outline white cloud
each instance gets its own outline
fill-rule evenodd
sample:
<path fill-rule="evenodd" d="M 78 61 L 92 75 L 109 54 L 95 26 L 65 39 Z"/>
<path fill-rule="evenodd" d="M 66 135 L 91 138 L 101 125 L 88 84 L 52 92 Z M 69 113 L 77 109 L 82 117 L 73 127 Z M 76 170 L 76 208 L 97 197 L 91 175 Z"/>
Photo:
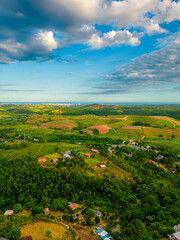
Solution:
<path fill-rule="evenodd" d="M 91 47 L 93 49 L 100 49 L 108 46 L 112 46 L 116 45 L 126 44 L 134 46 L 136 46 L 140 44 L 140 40 L 127 30 L 115 31 L 113 30 L 107 33 L 104 33 L 102 37 L 99 36 L 98 33 L 94 33 L 88 41 L 88 43 Z"/>
<path fill-rule="evenodd" d="M 180 89 L 180 44 L 174 40 L 180 36 L 176 34 L 170 37 L 172 44 L 170 43 L 165 47 L 161 49 L 138 57 L 129 63 L 120 66 L 111 73 L 104 76 L 104 82 L 95 87 L 95 89 L 99 89 L 99 94 L 123 93 L 145 91 L 156 91 L 156 89 L 163 91 L 165 89 L 171 91 Z"/>
<path fill-rule="evenodd" d="M 39 48 L 40 47 L 41 47 L 47 51 L 49 51 L 50 52 L 58 47 L 58 45 L 54 38 L 53 32 L 51 31 L 41 31 L 36 35 L 35 42 Z"/>
<path fill-rule="evenodd" d="M 45 59 L 45 53 L 49 59 L 49 54 L 54 52 L 57 48 L 66 47 L 72 44 L 84 44 L 89 46 L 89 49 L 99 49 L 111 46 L 119 46 L 123 44 L 134 46 L 140 45 L 140 39 L 144 33 L 150 34 L 163 33 L 168 31 L 161 26 L 162 23 L 167 23 L 180 19 L 180 2 L 173 0 L 84 0 L 34 0 L 28 1 L 28 5 L 23 0 L 14 0 L 12 5 L 12 0 L 8 0 L 0 2 L 0 15 L 4 18 L 0 23 L 0 48 L 3 52 L 3 56 L 7 57 L 7 59 L 28 60 L 28 53 L 30 61 L 40 57 Z M 113 30 L 106 33 L 97 30 L 96 24 L 110 26 Z M 136 29 L 137 32 L 132 32 L 132 29 Z M 57 33 L 55 38 L 53 33 Z M 102 29 L 99 25 L 98 29 Z"/>

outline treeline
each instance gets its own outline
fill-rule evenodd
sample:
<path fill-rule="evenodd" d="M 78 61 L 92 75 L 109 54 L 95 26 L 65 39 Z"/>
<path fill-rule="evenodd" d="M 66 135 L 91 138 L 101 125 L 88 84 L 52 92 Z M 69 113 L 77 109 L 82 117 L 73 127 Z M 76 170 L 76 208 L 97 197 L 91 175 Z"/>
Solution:
<path fill-rule="evenodd" d="M 166 116 L 178 119 L 179 121 L 180 119 L 180 109 L 178 108 L 168 108 L 168 109 L 164 107 L 147 107 L 141 106 L 143 107 L 135 106 L 125 106 L 127 107 L 122 107 L 122 112 L 119 114 L 124 115 L 131 115 L 148 116 Z"/>
<path fill-rule="evenodd" d="M 51 135 L 49 134 L 46 138 L 47 142 L 62 142 L 77 143 L 82 142 L 80 143 L 87 142 L 93 143 L 100 144 L 98 143 L 111 144 L 120 144 L 124 141 L 120 138 L 118 139 L 114 139 L 106 137 L 101 137 L 101 138 L 94 136 L 88 135 L 86 136 L 82 135 L 84 136 L 70 134 L 68 135 L 55 134 Z"/>

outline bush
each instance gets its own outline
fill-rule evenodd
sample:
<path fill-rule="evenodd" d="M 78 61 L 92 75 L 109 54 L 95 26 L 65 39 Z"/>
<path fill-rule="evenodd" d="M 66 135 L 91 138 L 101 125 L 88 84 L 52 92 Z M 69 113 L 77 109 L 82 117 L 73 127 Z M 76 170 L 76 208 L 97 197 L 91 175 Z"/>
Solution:
<path fill-rule="evenodd" d="M 13 209 L 15 213 L 17 213 L 22 212 L 23 207 L 22 206 L 19 202 L 18 204 L 14 205 Z"/>

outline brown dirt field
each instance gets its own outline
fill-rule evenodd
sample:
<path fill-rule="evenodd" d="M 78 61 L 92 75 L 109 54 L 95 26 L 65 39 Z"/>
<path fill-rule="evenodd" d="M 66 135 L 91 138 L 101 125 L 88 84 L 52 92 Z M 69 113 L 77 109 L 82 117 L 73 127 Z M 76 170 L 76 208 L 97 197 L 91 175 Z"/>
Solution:
<path fill-rule="evenodd" d="M 77 124 L 75 123 L 70 122 L 72 121 L 67 120 L 63 120 L 61 121 L 53 121 L 41 124 L 40 127 L 41 128 L 57 128 L 65 130 L 71 130 L 75 127 L 77 127 Z"/>
<path fill-rule="evenodd" d="M 49 230 L 51 231 L 52 235 L 52 239 L 62 239 L 62 238 L 66 231 L 65 227 L 59 224 L 44 222 L 40 221 L 40 222 L 29 224 L 25 226 L 21 227 L 22 236 L 20 237 L 23 237 L 31 235 L 33 239 L 39 240 L 46 239 L 50 239 L 50 238 L 46 236 L 46 231 Z M 68 238 L 66 239 L 70 239 L 72 238 Z"/>
<path fill-rule="evenodd" d="M 126 121 L 128 117 L 129 116 L 124 116 L 126 117 L 118 118 L 112 118 L 108 117 L 104 118 L 98 118 L 98 120 L 104 119 L 108 120 L 107 119 L 109 120 L 110 119 L 122 120 Z"/>
<path fill-rule="evenodd" d="M 77 231 L 79 237 L 80 235 L 81 239 L 86 240 L 96 240 L 97 238 L 97 236 L 91 234 L 89 230 L 85 228 L 79 227 L 75 227 L 76 232 Z"/>
<path fill-rule="evenodd" d="M 108 132 L 110 130 L 108 129 L 112 129 L 106 125 L 95 125 L 97 126 L 92 126 L 88 128 L 91 129 L 97 129 L 99 132 L 99 134 L 104 134 Z"/>
<path fill-rule="evenodd" d="M 141 129 L 143 127 L 139 126 L 125 126 L 121 128 L 125 129 Z"/>
<path fill-rule="evenodd" d="M 38 160 L 38 162 L 45 162 L 49 160 L 45 157 L 39 157 Z"/>
<path fill-rule="evenodd" d="M 169 121 L 170 122 L 175 126 L 180 126 L 180 121 L 178 121 L 174 120 L 169 117 L 163 116 L 149 116 L 152 118 L 163 120 Z"/>

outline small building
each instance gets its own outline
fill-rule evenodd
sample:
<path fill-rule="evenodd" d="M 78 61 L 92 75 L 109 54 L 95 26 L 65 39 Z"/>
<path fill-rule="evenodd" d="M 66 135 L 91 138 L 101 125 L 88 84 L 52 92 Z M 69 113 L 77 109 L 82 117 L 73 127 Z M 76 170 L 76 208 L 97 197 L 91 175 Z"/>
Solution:
<path fill-rule="evenodd" d="M 100 211 L 96 210 L 95 211 L 95 216 L 101 218 L 102 217 L 102 213 Z"/>
<path fill-rule="evenodd" d="M 59 161 L 59 159 L 55 158 L 55 160 L 54 158 L 52 162 L 54 163 L 58 163 Z"/>
<path fill-rule="evenodd" d="M 91 151 L 95 153 L 99 153 L 99 150 L 95 149 L 91 149 Z"/>
<path fill-rule="evenodd" d="M 63 158 L 69 158 L 72 157 L 68 154 L 63 154 Z"/>
<path fill-rule="evenodd" d="M 175 232 L 177 233 L 173 233 L 171 236 L 171 239 L 176 240 L 180 240 L 180 232 Z"/>
<path fill-rule="evenodd" d="M 161 160 L 165 157 L 163 155 L 159 155 L 155 158 L 159 161 Z"/>
<path fill-rule="evenodd" d="M 39 139 L 34 139 L 34 142 L 39 142 Z"/>
<path fill-rule="evenodd" d="M 14 211 L 12 210 L 7 210 L 6 212 L 5 210 L 4 216 L 10 216 L 14 214 Z"/>
<path fill-rule="evenodd" d="M 151 149 L 151 147 L 150 146 L 146 146 L 146 149 Z"/>
<path fill-rule="evenodd" d="M 20 238 L 20 240 L 33 240 L 32 236 L 28 236 Z"/>
<path fill-rule="evenodd" d="M 65 154 L 70 155 L 71 155 L 71 151 L 66 151 Z"/>
<path fill-rule="evenodd" d="M 108 238 L 108 232 L 107 232 L 103 230 L 98 230 L 97 232 L 99 236 L 103 239 Z"/>
<path fill-rule="evenodd" d="M 178 169 L 174 168 L 172 170 L 173 173 L 177 172 L 177 170 Z"/>
<path fill-rule="evenodd" d="M 174 228 L 176 232 L 179 231 L 180 231 L 180 224 L 178 225 L 176 225 L 172 228 Z"/>
<path fill-rule="evenodd" d="M 106 165 L 102 164 L 101 166 L 100 164 L 100 168 L 106 168 Z"/>
<path fill-rule="evenodd" d="M 74 204 L 70 203 L 69 203 L 68 207 L 69 207 L 74 211 L 78 206 Z"/>
<path fill-rule="evenodd" d="M 50 210 L 47 208 L 44 209 L 44 214 L 47 215 L 51 214 Z"/>
<path fill-rule="evenodd" d="M 85 156 L 87 157 L 91 157 L 91 154 L 90 153 L 86 153 Z"/>
<path fill-rule="evenodd" d="M 133 155 L 133 153 L 129 153 L 129 154 L 126 155 L 131 158 Z"/>

